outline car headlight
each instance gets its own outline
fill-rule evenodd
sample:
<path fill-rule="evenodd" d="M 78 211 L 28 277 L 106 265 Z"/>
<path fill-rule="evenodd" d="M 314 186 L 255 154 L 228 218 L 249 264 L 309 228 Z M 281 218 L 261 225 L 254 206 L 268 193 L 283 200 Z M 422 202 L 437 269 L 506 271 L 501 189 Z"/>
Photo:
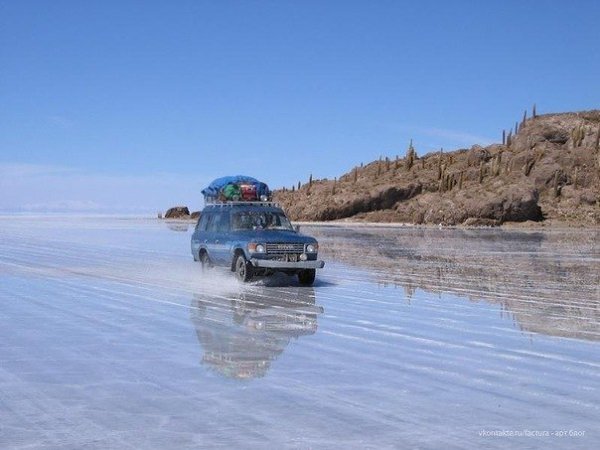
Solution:
<path fill-rule="evenodd" d="M 250 243 L 248 245 L 248 249 L 250 252 L 257 253 L 265 253 L 265 248 L 264 244 Z"/>
<path fill-rule="evenodd" d="M 307 244 L 306 247 L 306 253 L 316 253 L 318 250 L 318 244 L 314 243 L 316 244 Z"/>

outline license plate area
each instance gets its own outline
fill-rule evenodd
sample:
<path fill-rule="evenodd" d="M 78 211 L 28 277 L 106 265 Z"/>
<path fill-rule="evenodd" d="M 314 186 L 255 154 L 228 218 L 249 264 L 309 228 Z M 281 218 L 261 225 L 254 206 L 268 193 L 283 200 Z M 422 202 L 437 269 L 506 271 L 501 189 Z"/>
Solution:
<path fill-rule="evenodd" d="M 281 255 L 278 255 L 278 256 L 274 258 L 274 260 L 286 262 L 298 262 L 299 260 L 299 255 L 297 254 L 285 254 Z"/>

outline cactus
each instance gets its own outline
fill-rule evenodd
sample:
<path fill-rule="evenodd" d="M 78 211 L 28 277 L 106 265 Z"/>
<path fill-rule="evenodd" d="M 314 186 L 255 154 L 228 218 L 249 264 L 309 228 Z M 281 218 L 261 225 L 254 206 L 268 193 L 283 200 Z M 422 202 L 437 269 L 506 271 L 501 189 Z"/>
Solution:
<path fill-rule="evenodd" d="M 314 175 L 310 174 L 309 179 L 309 186 L 312 186 L 313 180 L 313 176 Z"/>
<path fill-rule="evenodd" d="M 446 178 L 446 190 L 451 191 L 455 183 L 454 176 L 454 174 L 448 174 Z"/>
<path fill-rule="evenodd" d="M 531 158 L 529 158 L 526 162 L 524 166 L 524 172 L 525 176 L 529 176 L 533 167 L 535 163 L 535 159 Z"/>
<path fill-rule="evenodd" d="M 463 185 L 464 172 L 462 171 L 461 171 L 459 176 L 458 185 L 458 189 L 461 190 Z"/>
<path fill-rule="evenodd" d="M 511 146 L 512 142 L 512 129 L 510 129 L 506 139 L 506 146 L 509 147 Z"/>
<path fill-rule="evenodd" d="M 444 192 L 444 183 L 446 176 L 446 167 L 443 163 L 440 168 L 440 170 L 439 175 L 440 173 L 439 179 L 438 177 L 439 183 L 438 188 L 439 192 Z"/>
<path fill-rule="evenodd" d="M 554 196 L 557 197 L 560 195 L 559 182 L 559 170 L 555 171 L 553 185 Z"/>
<path fill-rule="evenodd" d="M 298 185 L 298 190 L 302 189 L 301 188 L 301 183 L 299 180 Z"/>
<path fill-rule="evenodd" d="M 597 152 L 597 160 L 598 172 L 599 184 L 600 182 L 600 126 L 599 126 L 596 138 L 595 147 L 595 148 Z M 597 203 L 600 208 L 600 197 L 599 195 Z"/>
<path fill-rule="evenodd" d="M 536 108 L 536 104 L 534 102 L 532 109 L 532 118 L 536 118 L 537 116 Z"/>
<path fill-rule="evenodd" d="M 439 153 L 438 162 L 438 175 L 437 179 L 440 180 L 442 176 L 443 168 L 442 169 L 443 163 L 442 165 L 443 157 L 443 149 L 441 148 Z"/>
<path fill-rule="evenodd" d="M 410 170 L 413 166 L 416 155 L 416 152 L 413 146 L 413 142 L 411 138 L 409 146 L 407 150 L 406 159 L 406 164 L 407 170 Z"/>
<path fill-rule="evenodd" d="M 517 135 L 520 130 L 519 126 L 519 122 L 517 120 L 515 123 L 515 136 Z"/>
<path fill-rule="evenodd" d="M 501 166 L 501 153 L 498 153 L 494 159 L 493 163 L 492 170 L 494 176 L 498 176 L 500 174 Z"/>
<path fill-rule="evenodd" d="M 424 169 L 425 169 L 425 160 L 423 157 L 421 160 L 421 168 Z"/>
<path fill-rule="evenodd" d="M 410 171 L 414 163 L 414 160 L 412 156 L 408 156 L 407 158 L 406 165 L 407 170 L 409 170 Z"/>
<path fill-rule="evenodd" d="M 576 126 L 571 130 L 571 138 L 573 145 L 574 149 L 575 148 L 578 146 L 579 134 L 579 128 L 580 127 Z"/>
<path fill-rule="evenodd" d="M 574 189 L 577 190 L 578 188 L 578 166 L 575 166 L 574 171 L 573 181 Z"/>
<path fill-rule="evenodd" d="M 484 174 L 484 165 L 483 161 L 480 161 L 479 172 L 479 182 L 480 184 L 483 182 Z"/>
<path fill-rule="evenodd" d="M 585 136 L 585 128 L 583 124 L 580 124 L 574 128 L 571 132 L 571 136 L 573 143 L 573 148 L 580 147 L 582 143 Z"/>
<path fill-rule="evenodd" d="M 335 195 L 336 193 L 336 187 L 337 181 L 337 177 L 334 177 L 334 179 L 332 187 L 332 195 Z"/>
<path fill-rule="evenodd" d="M 353 172 L 353 183 L 356 183 L 357 181 L 358 171 L 356 167 Z"/>
<path fill-rule="evenodd" d="M 525 110 L 524 113 L 521 125 L 521 129 L 525 124 L 527 119 L 527 110 Z"/>
<path fill-rule="evenodd" d="M 502 145 L 506 145 L 506 132 L 503 128 L 502 135 Z"/>

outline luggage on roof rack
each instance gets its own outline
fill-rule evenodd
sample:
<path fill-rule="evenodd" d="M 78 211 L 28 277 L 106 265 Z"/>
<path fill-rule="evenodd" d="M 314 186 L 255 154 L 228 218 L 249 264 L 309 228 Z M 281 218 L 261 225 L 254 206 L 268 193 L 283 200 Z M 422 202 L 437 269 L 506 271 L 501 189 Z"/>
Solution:
<path fill-rule="evenodd" d="M 202 191 L 206 203 L 224 202 L 231 201 L 268 201 L 271 197 L 271 192 L 267 184 L 249 176 L 241 175 L 235 175 L 218 178 L 211 182 L 209 186 Z"/>

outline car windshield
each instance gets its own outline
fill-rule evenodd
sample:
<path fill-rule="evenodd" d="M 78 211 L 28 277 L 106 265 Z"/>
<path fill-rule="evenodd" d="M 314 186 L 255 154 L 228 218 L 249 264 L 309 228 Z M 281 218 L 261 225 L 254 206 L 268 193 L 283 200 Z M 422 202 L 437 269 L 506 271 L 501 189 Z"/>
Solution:
<path fill-rule="evenodd" d="M 233 230 L 255 230 L 259 229 L 270 230 L 294 230 L 289 220 L 282 212 L 270 211 L 244 211 L 235 213 L 233 216 L 232 226 Z"/>

